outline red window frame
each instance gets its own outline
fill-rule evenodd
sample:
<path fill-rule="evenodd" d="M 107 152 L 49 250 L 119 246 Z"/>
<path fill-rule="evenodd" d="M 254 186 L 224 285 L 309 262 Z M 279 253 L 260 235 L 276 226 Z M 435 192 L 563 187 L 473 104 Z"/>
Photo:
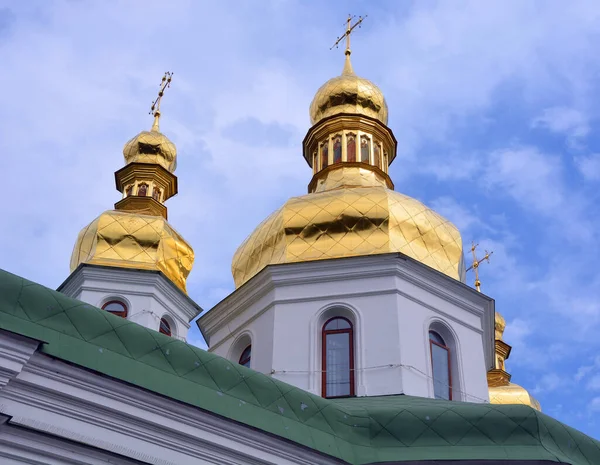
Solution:
<path fill-rule="evenodd" d="M 165 318 L 161 318 L 159 325 L 159 332 L 168 336 L 172 336 L 172 331 L 169 323 Z"/>
<path fill-rule="evenodd" d="M 433 362 L 433 349 L 432 345 L 435 345 L 441 348 L 446 350 L 447 355 L 448 359 L 448 376 L 449 384 L 448 388 L 449 396 L 449 400 L 452 400 L 453 396 L 453 390 L 451 360 L 451 351 L 449 347 L 445 344 L 444 338 L 440 334 L 435 331 L 429 331 L 430 352 L 430 356 L 432 369 L 432 378 L 435 384 Z M 444 341 L 444 344 L 441 344 L 431 339 L 431 335 L 432 333 L 438 337 L 442 341 Z"/>
<path fill-rule="evenodd" d="M 102 309 L 110 313 L 123 318 L 126 318 L 128 313 L 128 309 L 127 305 L 123 302 L 118 300 L 111 300 L 103 304 Z M 106 310 L 106 307 L 111 304 L 116 304 L 120 305 L 123 309 L 124 310 L 119 312 L 110 310 Z"/>
<path fill-rule="evenodd" d="M 327 396 L 327 379 L 326 375 L 327 371 L 326 358 L 326 339 L 327 335 L 332 334 L 348 333 L 350 342 L 349 347 L 349 361 L 350 397 L 355 396 L 354 362 L 354 346 L 353 325 L 351 321 L 344 317 L 335 316 L 329 319 L 323 324 L 322 329 L 322 397 L 326 398 L 345 397 L 348 396 Z M 348 328 L 337 330 L 325 330 L 326 327 L 332 320 L 339 319 L 345 320 L 349 324 L 350 328 Z"/>
<path fill-rule="evenodd" d="M 251 356 L 252 346 L 250 343 L 242 352 L 240 356 L 240 358 L 238 362 L 240 365 L 246 365 L 246 363 L 250 364 L 252 355 Z"/>

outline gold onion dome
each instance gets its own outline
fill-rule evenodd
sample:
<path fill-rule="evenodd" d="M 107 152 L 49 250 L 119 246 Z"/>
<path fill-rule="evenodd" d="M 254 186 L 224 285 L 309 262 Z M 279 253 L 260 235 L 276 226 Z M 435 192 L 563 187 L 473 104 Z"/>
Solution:
<path fill-rule="evenodd" d="M 315 174 L 309 186 L 309 194 L 292 198 L 260 224 L 240 246 L 233 257 L 232 272 L 236 287 L 241 286 L 268 265 L 377 254 L 400 252 L 458 280 L 462 280 L 464 275 L 462 240 L 458 229 L 450 222 L 417 200 L 394 191 L 392 182 L 387 173 L 396 153 L 396 140 L 387 125 L 388 110 L 382 93 L 377 86 L 353 73 L 348 49 L 343 75 L 329 81 L 319 89 L 311 105 L 310 114 L 313 123 L 303 143 L 304 155 Z"/>
<path fill-rule="evenodd" d="M 172 173 L 175 171 L 177 153 L 175 144 L 159 131 L 159 122 L 160 112 L 156 111 L 154 123 L 150 131 L 142 131 L 126 143 L 123 150 L 124 159 L 126 164 L 134 162 L 145 163 L 152 163 L 160 165 Z"/>
<path fill-rule="evenodd" d="M 159 129 L 160 112 L 158 108 L 164 91 L 171 81 L 171 76 L 168 72 L 162 80 L 159 96 L 153 105 L 154 122 L 151 130 L 141 132 L 126 144 L 123 151 L 126 165 L 115 173 L 117 188 L 124 197 L 115 204 L 115 209 L 104 212 L 80 231 L 70 261 L 71 272 L 83 263 L 132 269 L 157 270 L 161 272 L 181 290 L 186 293 L 186 280 L 194 263 L 194 253 L 191 247 L 167 221 L 167 211 L 164 201 L 177 194 L 177 179 L 174 173 L 176 166 L 176 147 Z"/>
<path fill-rule="evenodd" d="M 350 60 L 350 54 L 347 50 L 345 63 L 342 74 L 327 81 L 317 92 L 310 106 L 310 118 L 313 125 L 317 123 L 324 118 L 338 114 L 347 113 L 369 116 L 378 120 L 387 126 L 388 118 L 388 107 L 382 92 L 378 87 L 369 80 L 359 77 L 354 72 Z"/>
<path fill-rule="evenodd" d="M 505 371 L 505 360 L 510 356 L 511 347 L 503 341 L 503 334 L 506 326 L 506 322 L 504 318 L 500 313 L 496 311 L 495 316 L 496 362 L 495 369 L 488 372 L 488 379 L 490 403 L 495 404 L 502 404 L 509 405 L 520 404 L 529 406 L 539 411 L 542 410 L 539 401 L 532 396 L 526 389 L 519 385 L 510 382 L 511 375 Z"/>

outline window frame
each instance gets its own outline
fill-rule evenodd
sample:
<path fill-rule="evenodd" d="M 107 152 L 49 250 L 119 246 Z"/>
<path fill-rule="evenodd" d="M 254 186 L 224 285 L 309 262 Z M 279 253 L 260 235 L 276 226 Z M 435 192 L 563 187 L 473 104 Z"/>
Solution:
<path fill-rule="evenodd" d="M 103 304 L 101 308 L 103 310 L 109 313 L 123 318 L 127 318 L 128 314 L 128 305 L 124 302 L 120 300 L 115 299 L 111 299 Z M 111 310 L 107 310 L 106 307 L 111 304 L 114 304 L 112 303 L 121 305 L 124 310 L 120 312 L 116 312 Z"/>
<path fill-rule="evenodd" d="M 435 382 L 434 372 L 435 374 L 433 359 L 433 349 L 432 345 L 435 345 L 445 350 L 446 350 L 448 361 L 448 381 L 449 379 L 448 393 L 449 397 L 448 400 L 453 400 L 453 393 L 452 370 L 452 366 L 451 349 L 447 344 L 445 340 L 438 332 L 433 330 L 429 330 L 428 335 L 430 350 L 430 355 L 432 374 L 431 378 L 432 378 L 434 390 L 434 398 L 435 396 Z M 431 335 L 432 333 L 438 337 L 443 343 L 443 345 L 431 339 Z"/>
<path fill-rule="evenodd" d="M 169 322 L 166 318 L 162 317 L 159 322 L 159 333 L 163 334 L 167 336 L 172 337 L 173 333 L 173 331 Z M 166 326 L 167 326 L 168 330 L 168 333 L 164 331 L 163 330 L 163 321 Z"/>
<path fill-rule="evenodd" d="M 238 363 L 244 367 L 247 362 L 248 364 L 247 368 L 250 368 L 252 357 L 252 344 L 248 344 L 242 351 L 239 358 Z M 244 356 L 249 349 L 249 355 L 245 357 Z"/>
<path fill-rule="evenodd" d="M 355 397 L 355 376 L 354 338 L 354 325 L 348 318 L 341 316 L 333 316 L 325 321 L 321 328 L 321 375 L 321 395 L 325 398 L 334 398 Z M 343 333 L 348 333 L 350 342 L 349 347 L 349 369 L 350 391 L 349 395 L 335 396 L 327 396 L 327 366 L 326 359 L 327 343 L 327 335 L 332 334 L 341 334 Z M 349 324 L 350 328 L 335 330 L 325 330 L 326 327 L 332 320 L 339 319 L 345 320 Z"/>

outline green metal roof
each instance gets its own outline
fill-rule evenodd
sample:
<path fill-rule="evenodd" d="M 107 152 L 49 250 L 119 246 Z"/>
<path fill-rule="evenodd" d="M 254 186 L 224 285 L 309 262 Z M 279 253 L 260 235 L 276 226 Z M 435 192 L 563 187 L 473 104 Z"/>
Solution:
<path fill-rule="evenodd" d="M 522 405 L 497 405 L 454 402 L 406 396 L 373 397 L 327 400 L 126 320 L 4 271 L 0 270 L 0 328 L 42 341 L 40 352 L 67 361 L 278 436 L 352 464 L 446 460 L 550 461 L 574 465 L 600 465 L 600 443 L 536 410 Z"/>

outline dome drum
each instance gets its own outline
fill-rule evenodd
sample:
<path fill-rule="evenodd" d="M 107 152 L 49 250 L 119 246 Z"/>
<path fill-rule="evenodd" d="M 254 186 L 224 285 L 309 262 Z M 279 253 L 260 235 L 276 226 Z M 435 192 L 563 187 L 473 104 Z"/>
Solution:
<path fill-rule="evenodd" d="M 146 195 L 151 196 L 154 194 L 150 188 L 157 187 L 160 191 L 160 195 L 154 197 L 161 203 L 177 194 L 178 190 L 177 177 L 162 166 L 157 164 L 133 162 L 127 165 L 115 172 L 115 181 L 117 190 L 123 193 L 125 197 L 136 194 L 139 195 L 139 188 L 140 184 L 147 184 Z M 129 187 L 134 188 L 128 192 Z"/>

